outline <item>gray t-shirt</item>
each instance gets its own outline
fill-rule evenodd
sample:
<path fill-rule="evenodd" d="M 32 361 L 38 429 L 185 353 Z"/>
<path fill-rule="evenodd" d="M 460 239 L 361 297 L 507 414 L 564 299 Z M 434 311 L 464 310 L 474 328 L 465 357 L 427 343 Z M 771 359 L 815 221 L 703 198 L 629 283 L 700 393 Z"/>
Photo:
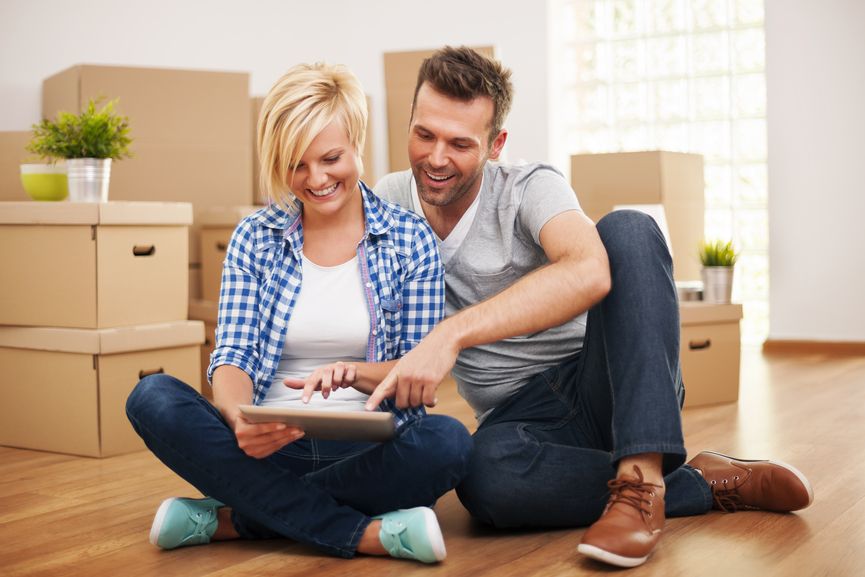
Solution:
<path fill-rule="evenodd" d="M 539 242 L 540 229 L 554 216 L 569 210 L 581 210 L 575 194 L 561 174 L 553 167 L 539 163 L 511 166 L 488 162 L 485 167 L 477 214 L 464 240 L 446 266 L 446 314 L 451 315 L 466 307 L 495 295 L 525 275 L 549 262 Z M 480 420 L 520 389 L 533 376 L 573 355 L 581 349 L 585 332 L 585 314 L 562 325 L 529 335 L 519 336 L 465 350 L 460 353 L 453 371 L 460 393 L 472 407 Z M 411 191 L 412 175 L 410 170 L 387 175 L 375 186 L 375 193 L 423 216 L 422 207 L 415 206 Z"/>

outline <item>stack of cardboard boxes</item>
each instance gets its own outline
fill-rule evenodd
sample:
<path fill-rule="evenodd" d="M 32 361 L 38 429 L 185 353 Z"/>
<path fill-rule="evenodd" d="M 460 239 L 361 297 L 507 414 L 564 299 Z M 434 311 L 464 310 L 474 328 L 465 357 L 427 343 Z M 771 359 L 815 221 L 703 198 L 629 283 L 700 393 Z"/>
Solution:
<path fill-rule="evenodd" d="M 0 441 L 2 445 L 93 456 L 108 456 L 145 448 L 125 418 L 125 400 L 139 379 L 154 373 L 170 374 L 200 389 L 199 348 L 204 339 L 202 322 L 186 320 L 188 241 L 188 226 L 192 221 L 192 206 L 186 203 L 114 202 L 100 204 L 76 203 L 1 202 L 0 207 L 0 259 L 5 274 L 0 290 L 0 362 L 5 376 L 0 392 Z"/>
<path fill-rule="evenodd" d="M 134 157 L 113 164 L 108 204 L 0 202 L 4 277 L 0 293 L 0 325 L 2 365 L 19 371 L 0 388 L 0 444 L 100 456 L 144 448 L 126 423 L 122 403 L 141 374 L 162 370 L 200 388 L 202 374 L 200 345 L 205 341 L 202 322 L 186 322 L 190 298 L 202 298 L 201 215 L 215 207 L 250 206 L 253 202 L 253 135 L 256 104 L 249 96 L 249 74 L 242 73 L 84 65 L 65 70 L 43 81 L 42 117 L 54 118 L 59 110 L 78 112 L 92 98 L 119 99 L 117 110 L 131 119 Z M 18 164 L 33 159 L 24 151 L 30 132 L 0 132 L 0 201 L 28 201 L 18 178 Z M 124 376 L 120 385 L 105 371 L 128 353 L 141 365 L 134 377 Z M 69 376 L 66 361 L 75 364 L 78 376 Z M 182 360 L 174 359 L 171 349 L 183 349 Z M 29 386 L 9 386 L 17 380 Z"/>

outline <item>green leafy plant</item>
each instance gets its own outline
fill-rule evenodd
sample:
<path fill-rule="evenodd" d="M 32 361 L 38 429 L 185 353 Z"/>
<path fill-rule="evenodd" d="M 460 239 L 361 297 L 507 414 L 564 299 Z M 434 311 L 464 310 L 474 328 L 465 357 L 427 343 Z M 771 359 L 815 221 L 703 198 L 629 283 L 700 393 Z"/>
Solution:
<path fill-rule="evenodd" d="M 732 241 L 725 242 L 718 240 L 716 241 L 701 241 L 699 248 L 699 255 L 702 265 L 708 267 L 732 267 L 736 262 L 739 255 L 734 249 L 732 245 Z"/>
<path fill-rule="evenodd" d="M 131 141 L 128 117 L 117 115 L 114 109 L 118 99 L 108 102 L 97 110 L 97 103 L 102 102 L 91 99 L 84 111 L 77 115 L 67 112 L 60 112 L 55 120 L 44 119 L 39 123 L 33 125 L 33 138 L 27 147 L 28 151 L 48 159 L 98 158 L 109 158 L 117 160 L 132 157 L 129 148 Z"/>

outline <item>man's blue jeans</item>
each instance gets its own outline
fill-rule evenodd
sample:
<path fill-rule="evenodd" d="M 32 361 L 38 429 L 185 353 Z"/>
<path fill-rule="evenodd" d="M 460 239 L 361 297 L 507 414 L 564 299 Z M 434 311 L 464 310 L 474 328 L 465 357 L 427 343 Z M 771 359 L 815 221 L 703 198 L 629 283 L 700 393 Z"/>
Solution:
<path fill-rule="evenodd" d="M 589 311 L 584 346 L 576 356 L 535 376 L 511 398 L 490 413 L 474 434 L 475 446 L 467 477 L 457 488 L 458 497 L 473 516 L 496 527 L 547 526 L 582 526 L 591 524 L 600 516 L 608 498 L 607 482 L 616 476 L 616 464 L 622 457 L 644 453 L 663 453 L 666 488 L 666 512 L 669 517 L 708 512 L 712 503 L 711 490 L 698 472 L 683 464 L 686 456 L 679 412 L 685 395 L 679 365 L 679 314 L 670 256 L 661 232 L 650 217 L 635 211 L 616 211 L 599 221 L 597 228 L 609 256 L 612 281 L 611 293 Z"/>
<path fill-rule="evenodd" d="M 237 445 L 236 437 L 215 407 L 189 386 L 168 375 L 152 375 L 140 381 L 126 402 L 127 417 L 153 453 L 167 466 L 206 495 L 217 499 L 232 508 L 234 527 L 243 538 L 283 537 L 315 546 L 331 554 L 344 557 L 353 557 L 360 538 L 374 515 L 414 506 L 429 506 L 464 478 L 473 441 L 464 426 L 454 419 L 436 414 L 418 417 L 400 427 L 393 440 L 383 443 L 342 442 L 301 439 L 263 460 L 247 456 Z"/>

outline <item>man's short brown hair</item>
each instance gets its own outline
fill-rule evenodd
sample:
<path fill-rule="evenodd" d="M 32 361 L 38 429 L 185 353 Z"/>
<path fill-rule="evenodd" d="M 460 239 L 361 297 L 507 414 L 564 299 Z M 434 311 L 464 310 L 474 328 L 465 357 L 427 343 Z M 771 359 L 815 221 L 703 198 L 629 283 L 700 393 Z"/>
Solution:
<path fill-rule="evenodd" d="M 412 106 L 412 115 L 416 105 L 418 92 L 424 83 L 428 83 L 437 91 L 449 97 L 463 101 L 470 101 L 479 97 L 488 97 L 492 100 L 494 107 L 490 133 L 490 142 L 498 135 L 509 112 L 513 96 L 513 88 L 510 78 L 512 73 L 499 62 L 465 46 L 457 47 L 446 46 L 424 60 L 419 71 Z"/>

